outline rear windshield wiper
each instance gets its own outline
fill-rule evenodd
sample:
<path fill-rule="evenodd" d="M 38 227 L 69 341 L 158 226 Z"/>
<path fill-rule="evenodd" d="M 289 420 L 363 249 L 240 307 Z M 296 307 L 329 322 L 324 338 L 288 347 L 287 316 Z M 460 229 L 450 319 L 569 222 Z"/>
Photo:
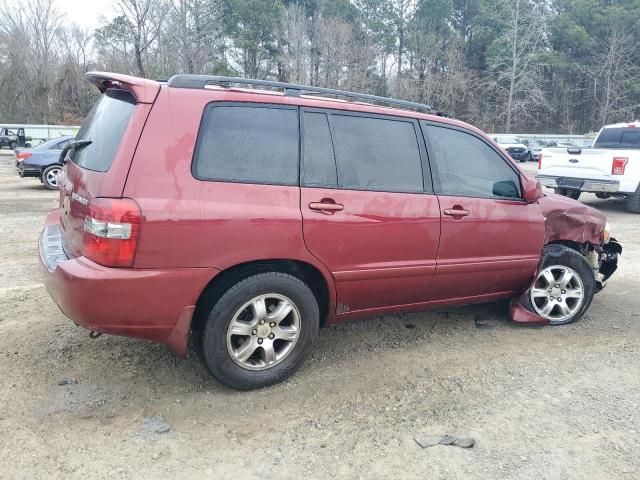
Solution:
<path fill-rule="evenodd" d="M 68 152 L 74 153 L 84 148 L 93 142 L 90 140 L 78 140 L 71 142 L 66 146 L 62 150 L 59 157 L 59 161 L 62 165 L 66 163 L 67 155 Z"/>

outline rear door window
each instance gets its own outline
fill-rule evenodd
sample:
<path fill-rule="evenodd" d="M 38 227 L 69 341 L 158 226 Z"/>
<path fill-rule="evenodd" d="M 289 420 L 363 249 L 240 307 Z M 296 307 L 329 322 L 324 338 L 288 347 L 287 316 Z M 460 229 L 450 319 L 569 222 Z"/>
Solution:
<path fill-rule="evenodd" d="M 429 154 L 430 160 L 436 164 L 439 186 L 435 191 L 443 195 L 485 198 L 521 198 L 521 193 L 519 176 L 496 151 L 483 141 L 472 135 L 458 130 L 430 125 L 422 122 L 422 128 L 430 142 L 431 148 Z"/>
<path fill-rule="evenodd" d="M 406 120 L 336 114 L 331 113 L 331 118 L 334 148 L 338 172 L 338 183 L 341 188 L 396 192 L 424 192 L 423 173 L 418 138 L 413 120 Z"/>
<path fill-rule="evenodd" d="M 112 164 L 115 155 L 124 133 L 135 108 L 135 99 L 129 91 L 112 89 L 106 91 L 94 106 L 74 140 L 90 140 L 91 144 L 74 153 L 71 160 L 79 166 L 89 170 L 104 172 L 108 171 Z"/>
<path fill-rule="evenodd" d="M 192 169 L 195 177 L 204 180 L 263 184 L 298 185 L 299 132 L 297 108 L 255 105 L 221 105 L 211 104 L 205 110 L 200 130 Z"/>

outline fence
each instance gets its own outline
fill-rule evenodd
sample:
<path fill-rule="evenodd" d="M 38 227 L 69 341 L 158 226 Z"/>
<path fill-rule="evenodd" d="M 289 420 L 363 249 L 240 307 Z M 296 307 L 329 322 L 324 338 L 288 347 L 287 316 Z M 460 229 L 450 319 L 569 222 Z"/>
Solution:
<path fill-rule="evenodd" d="M 11 130 L 15 130 L 21 127 L 25 129 L 25 135 L 32 138 L 32 145 L 36 145 L 41 142 L 62 136 L 71 135 L 76 135 L 76 134 L 80 127 L 78 126 L 41 125 L 8 124 L 0 124 L 0 127 L 5 127 Z"/>
<path fill-rule="evenodd" d="M 583 135 L 548 134 L 530 134 L 526 133 L 512 134 L 503 134 L 493 133 L 488 135 L 495 139 L 508 137 L 509 138 L 516 138 L 519 142 L 532 143 L 539 143 L 548 144 L 552 142 L 559 143 L 569 143 L 582 148 L 591 146 L 597 134 L 595 133 Z"/>

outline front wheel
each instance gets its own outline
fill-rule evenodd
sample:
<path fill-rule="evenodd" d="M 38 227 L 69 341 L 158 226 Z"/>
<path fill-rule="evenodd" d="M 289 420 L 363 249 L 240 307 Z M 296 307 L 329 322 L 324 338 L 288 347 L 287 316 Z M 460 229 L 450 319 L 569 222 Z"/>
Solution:
<path fill-rule="evenodd" d="M 212 375 L 222 383 L 232 388 L 247 390 L 259 388 L 283 381 L 299 367 L 310 351 L 317 337 L 319 326 L 319 309 L 317 301 L 310 288 L 295 276 L 279 272 L 269 272 L 252 276 L 241 281 L 229 289 L 215 304 L 209 313 L 202 336 L 202 351 L 205 363 Z"/>
<path fill-rule="evenodd" d="M 553 244 L 545 247 L 537 278 L 527 294 L 524 302 L 527 309 L 545 319 L 552 325 L 559 325 L 571 323 L 581 318 L 589 307 L 596 289 L 596 280 L 593 270 L 587 260 L 578 252 L 568 247 Z"/>
<path fill-rule="evenodd" d="M 639 185 L 635 193 L 628 196 L 626 200 L 627 206 L 627 210 L 632 213 L 640 214 L 640 187 Z"/>
<path fill-rule="evenodd" d="M 557 188 L 553 191 L 557 194 L 565 196 L 575 200 L 578 200 L 581 194 L 582 193 L 578 190 L 564 189 L 559 189 Z"/>
<path fill-rule="evenodd" d="M 53 165 L 48 167 L 43 171 L 41 179 L 44 185 L 49 189 L 54 189 L 52 190 L 58 189 L 58 176 L 61 171 L 61 166 L 57 165 Z"/>

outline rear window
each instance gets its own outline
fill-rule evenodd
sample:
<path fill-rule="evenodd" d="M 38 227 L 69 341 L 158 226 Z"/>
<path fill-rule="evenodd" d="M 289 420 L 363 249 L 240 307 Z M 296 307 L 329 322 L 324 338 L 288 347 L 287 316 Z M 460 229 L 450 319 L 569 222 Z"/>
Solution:
<path fill-rule="evenodd" d="M 594 144 L 594 148 L 640 148 L 640 129 L 636 128 L 606 128 L 601 131 Z"/>
<path fill-rule="evenodd" d="M 212 104 L 206 108 L 200 130 L 193 165 L 193 175 L 201 180 L 223 181 L 244 183 L 290 185 L 298 185 L 298 159 L 299 155 L 298 124 L 298 114 L 295 108 L 269 106 L 219 105 Z"/>
<path fill-rule="evenodd" d="M 94 106 L 78 133 L 75 140 L 90 140 L 92 143 L 75 153 L 71 160 L 79 166 L 89 170 L 104 172 L 108 171 L 111 166 L 122 137 L 126 129 L 135 107 L 135 100 L 130 92 L 122 90 L 107 90 Z"/>

